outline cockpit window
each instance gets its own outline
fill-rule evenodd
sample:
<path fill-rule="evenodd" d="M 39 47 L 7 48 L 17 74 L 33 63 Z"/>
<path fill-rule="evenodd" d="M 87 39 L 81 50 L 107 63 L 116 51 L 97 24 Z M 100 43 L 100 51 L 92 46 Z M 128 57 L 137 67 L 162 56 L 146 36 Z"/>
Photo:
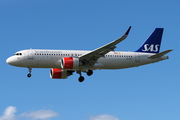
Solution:
<path fill-rule="evenodd" d="M 22 53 L 15 53 L 15 55 L 22 55 Z"/>

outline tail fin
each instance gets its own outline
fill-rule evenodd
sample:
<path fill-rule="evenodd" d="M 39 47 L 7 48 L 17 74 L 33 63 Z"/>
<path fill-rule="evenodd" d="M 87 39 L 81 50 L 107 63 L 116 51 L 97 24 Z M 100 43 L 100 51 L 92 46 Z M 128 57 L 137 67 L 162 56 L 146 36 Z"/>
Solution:
<path fill-rule="evenodd" d="M 163 32 L 163 28 L 156 28 L 153 32 L 145 42 L 136 52 L 140 52 L 153 53 L 159 53 L 161 42 Z"/>

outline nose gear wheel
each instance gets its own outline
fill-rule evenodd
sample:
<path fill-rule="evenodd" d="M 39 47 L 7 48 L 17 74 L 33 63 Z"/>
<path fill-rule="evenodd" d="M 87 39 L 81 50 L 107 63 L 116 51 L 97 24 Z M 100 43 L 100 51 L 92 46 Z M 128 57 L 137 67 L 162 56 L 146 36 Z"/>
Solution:
<path fill-rule="evenodd" d="M 29 66 L 28 70 L 29 68 L 29 74 L 27 76 L 29 79 L 31 76 L 32 67 L 31 69 Z"/>

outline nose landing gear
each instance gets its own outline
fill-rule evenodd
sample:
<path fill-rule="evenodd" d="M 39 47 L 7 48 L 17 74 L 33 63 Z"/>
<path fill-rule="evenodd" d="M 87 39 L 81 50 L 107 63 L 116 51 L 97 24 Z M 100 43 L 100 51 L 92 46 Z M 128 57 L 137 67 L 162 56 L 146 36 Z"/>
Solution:
<path fill-rule="evenodd" d="M 29 74 L 27 76 L 29 79 L 31 76 L 32 67 L 31 69 L 29 66 L 28 70 L 29 68 Z"/>

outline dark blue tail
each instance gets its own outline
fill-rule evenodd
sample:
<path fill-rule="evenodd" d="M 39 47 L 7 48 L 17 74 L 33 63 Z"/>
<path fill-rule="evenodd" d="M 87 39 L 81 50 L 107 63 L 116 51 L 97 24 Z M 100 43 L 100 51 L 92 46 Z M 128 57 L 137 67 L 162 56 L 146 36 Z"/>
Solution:
<path fill-rule="evenodd" d="M 136 52 L 140 52 L 153 53 L 159 53 L 161 42 L 163 32 L 163 28 L 156 28 L 153 32 L 145 42 Z"/>

